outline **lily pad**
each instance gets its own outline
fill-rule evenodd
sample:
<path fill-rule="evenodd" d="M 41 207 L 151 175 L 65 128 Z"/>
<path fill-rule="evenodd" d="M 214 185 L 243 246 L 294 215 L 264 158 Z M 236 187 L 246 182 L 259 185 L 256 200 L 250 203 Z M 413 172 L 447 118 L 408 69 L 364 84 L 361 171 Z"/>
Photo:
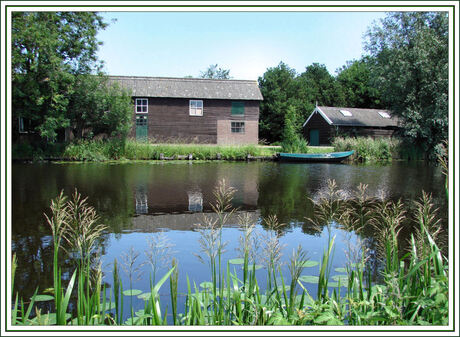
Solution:
<path fill-rule="evenodd" d="M 151 292 L 145 292 L 147 293 L 143 293 L 137 296 L 137 298 L 141 299 L 145 301 L 148 301 L 149 300 L 151 296 Z"/>
<path fill-rule="evenodd" d="M 113 303 L 106 302 L 104 308 L 103 303 L 100 303 L 101 310 L 107 311 L 115 309 L 116 306 L 115 303 L 111 302 Z"/>
<path fill-rule="evenodd" d="M 255 266 L 255 270 L 259 270 L 260 269 L 264 267 L 261 265 L 256 264 Z M 251 272 L 253 268 L 253 265 L 249 265 L 248 268 Z M 244 266 L 241 267 L 244 268 Z"/>
<path fill-rule="evenodd" d="M 299 279 L 302 283 L 303 282 L 309 283 L 316 284 L 319 282 L 319 278 L 318 276 L 304 275 L 302 277 L 301 275 Z"/>
<path fill-rule="evenodd" d="M 347 269 L 343 267 L 342 267 L 335 268 L 335 271 L 341 273 L 346 273 L 347 271 Z"/>
<path fill-rule="evenodd" d="M 137 289 L 130 289 L 123 291 L 123 294 L 126 296 L 136 296 L 142 293 L 142 291 Z"/>
<path fill-rule="evenodd" d="M 339 283 L 337 282 L 328 282 L 328 287 L 332 287 L 336 288 L 339 287 Z M 342 287 L 346 287 L 346 285 L 341 283 L 340 286 Z"/>
<path fill-rule="evenodd" d="M 286 291 L 290 291 L 290 287 L 291 286 L 287 285 L 285 287 L 284 285 L 284 290 Z M 279 286 L 278 289 L 278 291 L 282 292 L 283 290 L 283 286 Z"/>
<path fill-rule="evenodd" d="M 54 296 L 46 295 L 36 295 L 35 297 L 35 301 L 37 302 L 48 301 L 54 300 Z"/>
<path fill-rule="evenodd" d="M 38 317 L 33 318 L 31 321 L 33 325 L 37 325 L 35 324 L 42 325 L 54 325 L 57 323 L 56 318 L 56 313 L 47 313 L 49 314 L 44 314 L 40 316 L 40 320 L 38 320 Z M 70 313 L 66 313 L 65 315 L 65 319 L 67 320 L 71 318 L 71 314 Z"/>
<path fill-rule="evenodd" d="M 200 283 L 200 287 L 207 289 L 207 288 L 211 288 L 213 287 L 213 283 L 208 281 Z"/>
<path fill-rule="evenodd" d="M 340 275 L 334 275 L 332 278 L 333 280 L 338 282 L 340 279 L 341 284 L 347 284 L 348 282 L 348 275 L 338 274 Z"/>
<path fill-rule="evenodd" d="M 306 260 L 308 261 L 304 261 L 299 265 L 304 268 L 305 268 L 317 266 L 319 263 L 318 261 L 310 260 Z"/>
<path fill-rule="evenodd" d="M 237 258 L 229 260 L 229 263 L 232 264 L 244 264 L 244 259 L 240 258 Z"/>

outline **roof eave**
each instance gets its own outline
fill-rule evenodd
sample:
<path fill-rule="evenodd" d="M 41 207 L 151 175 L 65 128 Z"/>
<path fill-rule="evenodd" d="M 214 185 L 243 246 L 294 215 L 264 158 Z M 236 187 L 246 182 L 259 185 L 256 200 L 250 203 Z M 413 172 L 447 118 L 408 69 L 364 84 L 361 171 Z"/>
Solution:
<path fill-rule="evenodd" d="M 326 121 L 329 125 L 332 125 L 333 123 L 321 109 L 317 106 L 310 115 L 308 119 L 306 120 L 302 126 L 302 127 L 306 127 L 305 126 L 309 121 L 315 113 L 316 112 L 318 112 Z"/>

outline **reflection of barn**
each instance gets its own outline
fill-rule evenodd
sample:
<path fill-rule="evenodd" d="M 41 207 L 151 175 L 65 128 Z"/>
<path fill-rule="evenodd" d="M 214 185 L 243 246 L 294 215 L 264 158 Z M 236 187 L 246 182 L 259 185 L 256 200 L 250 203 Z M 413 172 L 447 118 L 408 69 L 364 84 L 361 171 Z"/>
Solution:
<path fill-rule="evenodd" d="M 399 129 L 399 121 L 396 116 L 392 116 L 390 112 L 386 110 L 376 109 L 350 108 L 329 107 L 317 106 L 303 125 L 303 129 L 304 135 L 310 145 L 314 146 L 321 145 L 329 145 L 333 137 L 342 135 L 355 136 L 368 136 L 373 138 L 386 137 L 392 137 L 395 132 Z"/>
<path fill-rule="evenodd" d="M 150 233 L 165 230 L 173 230 L 188 231 L 195 230 L 200 225 L 204 225 L 206 221 L 216 221 L 218 216 L 214 213 L 185 213 L 183 214 L 171 214 L 149 215 L 139 215 L 133 218 L 132 219 L 132 225 L 131 230 Z M 248 212 L 244 211 L 236 211 L 227 219 L 226 227 L 239 226 L 239 217 L 245 213 L 249 214 L 250 221 L 256 224 L 260 216 L 260 211 L 252 211 Z"/>
<path fill-rule="evenodd" d="M 136 214 L 153 214 L 176 213 L 204 212 L 211 211 L 210 204 L 215 202 L 214 191 L 219 182 L 225 179 L 227 185 L 236 189 L 233 200 L 233 206 L 245 210 L 256 210 L 259 195 L 258 190 L 258 181 L 259 167 L 258 163 L 221 163 L 214 167 L 205 166 L 197 164 L 187 165 L 186 169 L 181 165 L 173 165 L 157 166 L 153 169 L 147 165 L 137 171 L 133 181 L 135 208 Z M 237 165 L 242 165 L 241 169 L 234 169 Z"/>

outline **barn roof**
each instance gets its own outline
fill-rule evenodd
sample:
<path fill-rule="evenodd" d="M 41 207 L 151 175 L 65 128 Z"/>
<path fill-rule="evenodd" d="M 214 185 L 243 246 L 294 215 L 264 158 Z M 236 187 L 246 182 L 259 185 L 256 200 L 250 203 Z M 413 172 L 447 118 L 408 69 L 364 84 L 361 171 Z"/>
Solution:
<path fill-rule="evenodd" d="M 307 124 L 311 116 L 316 112 L 320 113 L 323 117 L 330 125 L 345 126 L 374 127 L 396 127 L 400 125 L 400 121 L 396 116 L 392 116 L 391 112 L 387 110 L 381 109 L 350 108 L 342 107 L 333 107 L 317 106 L 313 112 L 304 124 L 304 126 Z M 391 118 L 384 118 L 389 117 Z"/>
<path fill-rule="evenodd" d="M 131 91 L 132 96 L 139 97 L 188 98 L 215 99 L 249 100 L 263 100 L 257 81 L 241 80 L 221 80 L 209 79 L 187 78 L 138 77 L 136 76 L 109 76 L 109 81 L 118 83 L 123 88 Z"/>

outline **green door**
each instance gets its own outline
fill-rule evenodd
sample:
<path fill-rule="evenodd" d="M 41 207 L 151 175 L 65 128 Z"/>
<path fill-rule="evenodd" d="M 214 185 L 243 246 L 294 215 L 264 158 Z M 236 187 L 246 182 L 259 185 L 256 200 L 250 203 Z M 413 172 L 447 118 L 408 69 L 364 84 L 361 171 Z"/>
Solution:
<path fill-rule="evenodd" d="M 317 129 L 311 129 L 310 132 L 310 146 L 319 146 L 319 130 Z"/>
<path fill-rule="evenodd" d="M 136 140 L 146 141 L 148 138 L 148 133 L 147 116 L 145 115 L 137 115 L 136 118 Z"/>

